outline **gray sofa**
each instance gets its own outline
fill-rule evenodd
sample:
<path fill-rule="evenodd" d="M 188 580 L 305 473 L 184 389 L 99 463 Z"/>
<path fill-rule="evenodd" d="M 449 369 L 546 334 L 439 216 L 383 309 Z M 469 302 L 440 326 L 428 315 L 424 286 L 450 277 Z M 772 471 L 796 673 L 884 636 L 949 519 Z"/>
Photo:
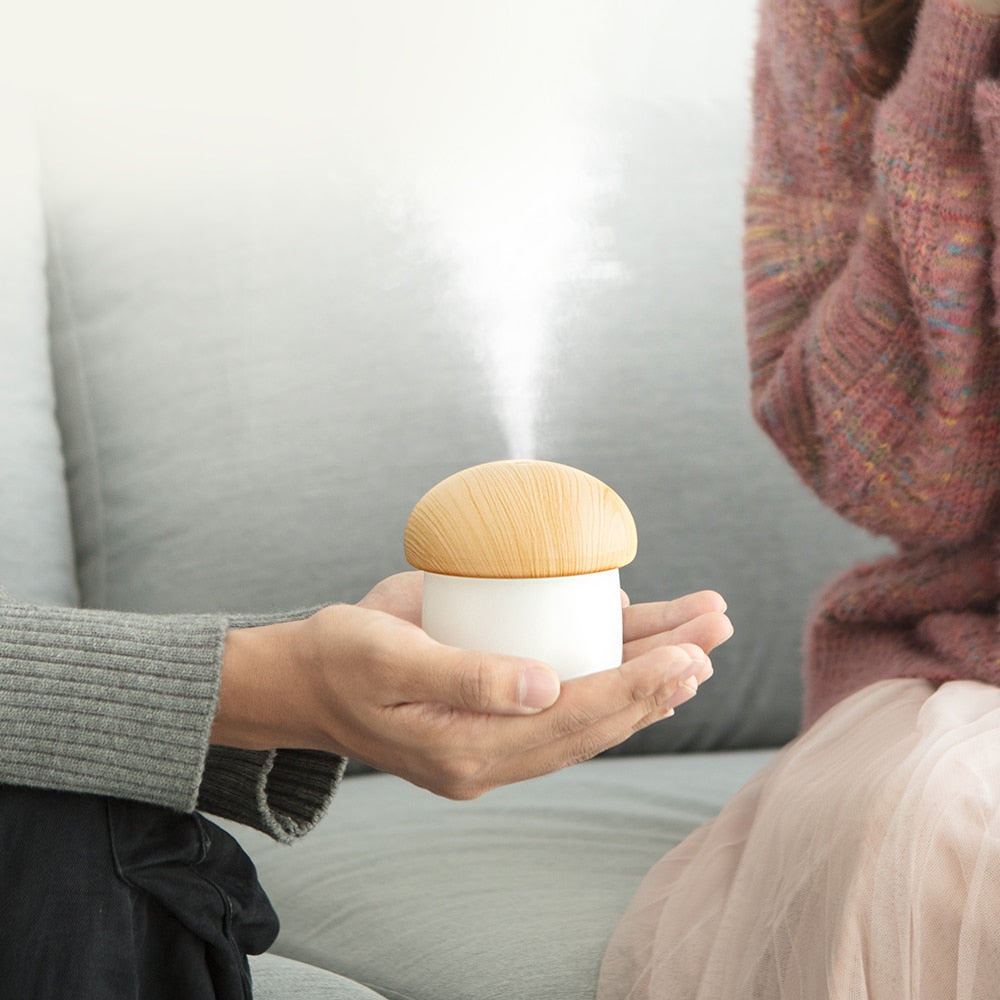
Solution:
<path fill-rule="evenodd" d="M 684 2 L 464 4 L 453 0 L 273 4 L 269 10 L 211 0 L 157 17 L 109 3 L 36 6 L 12 64 L 29 100 L 4 93 L 0 109 L 0 581 L 18 599 L 127 609 L 262 611 L 357 599 L 380 578 L 403 568 L 402 530 L 413 502 L 443 476 L 478 461 L 528 454 L 576 465 L 611 484 L 634 511 L 640 552 L 622 576 L 634 602 L 714 587 L 726 595 L 737 634 L 714 658 L 716 674 L 693 702 L 604 758 L 467 803 L 446 802 L 381 773 L 350 775 L 321 826 L 291 848 L 238 828 L 283 919 L 275 953 L 310 965 L 284 995 L 326 996 L 321 970 L 336 970 L 394 999 L 590 998 L 607 936 L 647 867 L 724 802 L 797 729 L 801 625 L 813 593 L 832 572 L 879 549 L 808 496 L 750 419 L 742 342 L 740 234 L 754 9 L 748 0 L 725 10 Z M 266 975 L 268 996 L 283 992 L 273 967 Z M 60 45 L 35 31 L 58 23 Z"/>

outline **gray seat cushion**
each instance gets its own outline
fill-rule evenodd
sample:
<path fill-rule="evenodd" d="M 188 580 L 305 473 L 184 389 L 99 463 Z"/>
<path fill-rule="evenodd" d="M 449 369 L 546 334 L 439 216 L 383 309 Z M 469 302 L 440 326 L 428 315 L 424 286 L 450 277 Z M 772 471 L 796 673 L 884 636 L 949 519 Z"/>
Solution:
<path fill-rule="evenodd" d="M 253 985 L 254 1000 L 380 1000 L 379 995 L 361 985 L 322 969 L 279 956 L 273 953 L 250 957 Z"/>
<path fill-rule="evenodd" d="M 523 784 L 497 790 L 474 802 L 458 803 L 440 799 L 387 775 L 358 776 L 345 782 L 330 813 L 315 831 L 292 847 L 280 846 L 255 833 L 230 826 L 253 856 L 283 925 L 274 951 L 363 982 L 392 1000 L 583 1000 L 592 996 L 605 943 L 643 874 L 668 849 L 712 815 L 771 755 L 765 751 L 601 759 Z"/>

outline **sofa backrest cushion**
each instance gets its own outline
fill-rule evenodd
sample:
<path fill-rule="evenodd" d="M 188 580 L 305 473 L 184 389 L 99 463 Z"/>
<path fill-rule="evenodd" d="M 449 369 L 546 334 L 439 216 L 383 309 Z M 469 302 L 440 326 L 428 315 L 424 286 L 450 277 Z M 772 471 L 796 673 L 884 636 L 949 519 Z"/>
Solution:
<path fill-rule="evenodd" d="M 740 236 L 752 19 L 749 6 L 721 19 L 686 4 L 595 4 L 580 12 L 556 1 L 497 8 L 449 3 L 370 5 L 358 0 L 331 4 L 328 24 L 297 23 L 291 13 L 242 12 L 240 45 L 205 36 L 163 44 L 171 86 L 143 93 L 134 75 L 125 94 L 88 93 L 77 78 L 75 98 L 44 101 L 40 115 L 51 266 L 52 330 L 83 601 L 92 605 L 149 610 L 268 609 L 358 598 L 383 575 L 404 568 L 401 539 L 409 509 L 428 487 L 465 465 L 515 454 L 566 461 L 604 479 L 633 507 L 640 554 L 623 578 L 635 601 L 715 586 L 728 598 L 738 635 L 717 658 L 717 679 L 675 719 L 630 741 L 631 750 L 774 744 L 797 727 L 800 627 L 810 595 L 830 572 L 870 545 L 806 495 L 749 417 L 742 335 Z M 217 79 L 211 60 L 222 50 L 238 53 Z"/>
<path fill-rule="evenodd" d="M 57 427 L 47 332 L 45 248 L 36 145 L 26 102 L 14 92 L 0 87 L 0 292 L 0 584 L 16 599 L 72 605 L 76 599 L 73 551 L 60 440 Z"/>

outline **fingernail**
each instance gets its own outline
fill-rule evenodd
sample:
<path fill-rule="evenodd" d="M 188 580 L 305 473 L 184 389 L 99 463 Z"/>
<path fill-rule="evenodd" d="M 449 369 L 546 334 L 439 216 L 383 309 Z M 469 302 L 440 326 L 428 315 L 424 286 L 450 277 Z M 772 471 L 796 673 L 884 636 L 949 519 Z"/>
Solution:
<path fill-rule="evenodd" d="M 708 680 L 713 674 L 713 669 L 710 660 L 706 657 L 693 659 L 690 665 L 686 667 L 682 673 L 680 678 L 682 683 L 689 680 L 695 680 L 695 691 L 698 685 Z"/>
<path fill-rule="evenodd" d="M 675 689 L 668 699 L 666 704 L 672 709 L 677 707 L 691 699 L 697 694 L 700 684 L 712 676 L 713 669 L 707 657 L 694 660 L 685 670 L 678 681 Z"/>
<path fill-rule="evenodd" d="M 698 686 L 694 678 L 689 678 L 685 680 L 682 680 L 668 698 L 666 704 L 672 710 L 687 702 L 697 694 Z"/>
<path fill-rule="evenodd" d="M 549 707 L 557 700 L 560 690 L 560 683 L 558 677 L 553 670 L 543 667 L 533 667 L 526 667 L 520 676 L 518 696 L 521 707 L 532 710 L 541 710 Z"/>

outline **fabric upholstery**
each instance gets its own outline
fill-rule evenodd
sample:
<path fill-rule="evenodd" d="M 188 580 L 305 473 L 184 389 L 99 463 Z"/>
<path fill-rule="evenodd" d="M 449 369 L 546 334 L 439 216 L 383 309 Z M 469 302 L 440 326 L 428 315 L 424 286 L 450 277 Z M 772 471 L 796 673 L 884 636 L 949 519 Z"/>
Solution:
<path fill-rule="evenodd" d="M 48 344 L 44 240 L 36 145 L 27 104 L 20 96 L 0 86 L 0 134 L 2 141 L 0 160 L 0 355 L 0 512 L 4 534 L 0 547 L 0 585 L 22 599 L 72 605 L 76 598 L 72 546 L 61 447 L 57 428 Z"/>
<path fill-rule="evenodd" d="M 752 423 L 747 400 L 738 251 L 746 132 L 750 10 L 709 25 L 710 13 L 683 9 L 711 38 L 712 63 L 697 67 L 703 89 L 682 86 L 692 34 L 671 32 L 668 9 L 652 33 L 648 4 L 597 5 L 588 17 L 561 18 L 559 4 L 516 5 L 499 20 L 448 4 L 415 9 L 398 2 L 375 23 L 362 2 L 337 5 L 341 25 L 304 78 L 265 69 L 292 64 L 293 50 L 271 52 L 221 87 L 204 83 L 196 102 L 166 97 L 87 95 L 41 106 L 42 157 L 52 256 L 53 341 L 83 602 L 144 610 L 263 610 L 358 598 L 382 576 L 403 568 L 402 533 L 410 508 L 432 484 L 465 465 L 531 450 L 605 479 L 631 505 L 639 531 L 639 555 L 622 577 L 634 601 L 712 587 L 725 593 L 738 634 L 716 657 L 717 676 L 687 712 L 630 740 L 627 751 L 775 745 L 794 733 L 799 716 L 799 625 L 812 594 L 827 577 L 873 545 L 813 502 Z M 515 58 L 519 76 L 497 75 L 495 60 Z M 558 53 L 531 40 L 559 30 Z M 189 75 L 197 80 L 201 38 Z"/>
<path fill-rule="evenodd" d="M 495 791 L 474 802 L 450 803 L 383 774 L 352 778 L 340 791 L 337 806 L 308 838 L 284 848 L 247 831 L 234 830 L 254 858 L 260 877 L 282 921 L 282 931 L 272 950 L 363 982 L 393 1000 L 482 1000 L 584 998 L 591 996 L 606 941 L 643 875 L 662 853 L 711 816 L 770 757 L 766 751 L 597 760 L 532 782 Z"/>
<path fill-rule="evenodd" d="M 381 996 L 356 983 L 319 968 L 269 953 L 258 956 L 251 956 L 250 962 L 255 1000 L 377 1000 Z"/>

